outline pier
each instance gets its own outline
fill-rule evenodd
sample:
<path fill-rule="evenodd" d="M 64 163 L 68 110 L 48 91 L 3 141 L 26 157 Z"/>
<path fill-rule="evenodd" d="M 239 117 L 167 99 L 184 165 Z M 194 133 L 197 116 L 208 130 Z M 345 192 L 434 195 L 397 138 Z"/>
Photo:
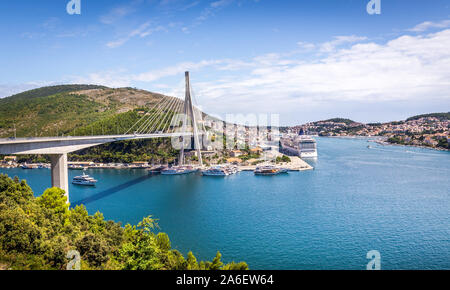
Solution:
<path fill-rule="evenodd" d="M 289 163 L 283 163 L 277 164 L 280 166 L 289 170 L 290 171 L 300 171 L 313 170 L 314 168 L 306 162 L 300 158 L 293 156 L 295 157 L 290 156 L 291 162 Z M 262 165 L 252 165 L 250 166 L 239 166 L 240 171 L 254 171 L 257 167 Z"/>

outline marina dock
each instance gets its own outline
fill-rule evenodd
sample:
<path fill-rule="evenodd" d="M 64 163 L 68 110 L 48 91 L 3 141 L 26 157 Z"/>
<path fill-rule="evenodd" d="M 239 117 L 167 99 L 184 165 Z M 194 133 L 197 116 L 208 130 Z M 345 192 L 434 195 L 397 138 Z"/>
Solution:
<path fill-rule="evenodd" d="M 291 162 L 289 163 L 282 163 L 278 164 L 279 166 L 287 169 L 290 171 L 300 171 L 313 170 L 314 168 L 306 162 L 300 158 L 294 156 L 290 156 Z M 259 165 L 254 165 L 250 166 L 239 166 L 240 171 L 254 171 Z"/>

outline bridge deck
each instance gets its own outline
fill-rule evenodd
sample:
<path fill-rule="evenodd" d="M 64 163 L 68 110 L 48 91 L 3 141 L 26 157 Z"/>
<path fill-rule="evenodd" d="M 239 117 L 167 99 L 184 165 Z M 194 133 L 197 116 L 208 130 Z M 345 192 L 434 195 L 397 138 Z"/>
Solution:
<path fill-rule="evenodd" d="M 0 138 L 0 145 L 5 144 L 10 144 L 33 143 L 51 142 L 60 141 L 74 141 L 95 140 L 116 139 L 117 141 L 124 140 L 137 139 L 160 138 L 174 137 L 183 136 L 192 136 L 192 132 L 183 133 L 179 133 L 141 134 L 117 135 L 108 135 L 86 136 L 68 136 L 60 137 L 62 136 L 54 137 L 40 137 L 18 138 Z"/>

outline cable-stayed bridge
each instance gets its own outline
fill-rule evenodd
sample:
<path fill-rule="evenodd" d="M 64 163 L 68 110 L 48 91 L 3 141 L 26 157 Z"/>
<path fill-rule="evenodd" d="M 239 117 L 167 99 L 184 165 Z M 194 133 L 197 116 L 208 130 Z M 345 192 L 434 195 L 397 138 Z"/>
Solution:
<path fill-rule="evenodd" d="M 178 98 L 172 97 L 164 98 L 142 113 L 142 115 L 124 134 L 92 136 L 78 136 L 26 138 L 18 138 L 0 139 L 0 154 L 4 155 L 9 154 L 19 155 L 24 154 L 37 154 L 50 155 L 51 163 L 51 168 L 52 186 L 65 190 L 67 197 L 69 192 L 68 169 L 67 154 L 76 151 L 99 145 L 118 141 L 129 140 L 159 138 L 179 138 L 181 144 L 189 143 L 193 139 L 194 147 L 199 158 L 200 165 L 202 165 L 201 146 L 199 137 L 205 133 L 205 127 L 202 121 L 203 113 L 195 107 L 193 103 L 189 75 L 187 71 L 185 75 L 186 84 L 184 101 Z M 179 162 L 181 166 L 184 161 L 184 146 L 181 146 Z"/>

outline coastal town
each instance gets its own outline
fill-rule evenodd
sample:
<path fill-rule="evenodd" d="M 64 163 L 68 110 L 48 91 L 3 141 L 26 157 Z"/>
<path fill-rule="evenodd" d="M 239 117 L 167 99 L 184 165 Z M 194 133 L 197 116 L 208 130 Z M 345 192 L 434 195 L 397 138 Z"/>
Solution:
<path fill-rule="evenodd" d="M 300 171 L 313 169 L 313 167 L 297 156 L 287 156 L 282 154 L 275 150 L 265 150 L 259 146 L 254 148 L 238 149 L 218 151 L 200 151 L 205 161 L 205 166 L 200 166 L 197 161 L 196 151 L 186 152 L 186 156 L 189 161 L 188 164 L 198 171 L 206 170 L 209 168 L 228 167 L 232 166 L 237 168 L 237 171 L 254 171 L 258 168 L 268 166 L 282 168 L 288 171 Z M 145 161 L 135 161 L 130 163 L 112 162 L 76 161 L 68 161 L 68 170 L 106 169 L 144 169 L 153 172 L 157 169 L 160 171 L 165 168 L 170 168 L 172 164 L 157 164 Z M 50 169 L 50 164 L 46 162 L 30 163 L 22 160 L 17 156 L 4 156 L 0 161 L 0 168 L 21 168 L 25 170 L 36 169 Z"/>
<path fill-rule="evenodd" d="M 420 146 L 442 150 L 450 150 L 449 143 L 450 136 L 449 132 L 450 124 L 450 113 L 436 113 L 432 114 L 414 116 L 403 121 L 399 121 L 384 123 L 370 123 L 366 124 L 357 122 L 347 119 L 338 118 L 304 124 L 305 125 L 296 126 L 286 129 L 296 133 L 302 131 L 312 135 L 335 137 L 362 136 L 369 137 L 380 137 L 381 141 L 388 144 L 395 144 L 415 146 Z"/>

